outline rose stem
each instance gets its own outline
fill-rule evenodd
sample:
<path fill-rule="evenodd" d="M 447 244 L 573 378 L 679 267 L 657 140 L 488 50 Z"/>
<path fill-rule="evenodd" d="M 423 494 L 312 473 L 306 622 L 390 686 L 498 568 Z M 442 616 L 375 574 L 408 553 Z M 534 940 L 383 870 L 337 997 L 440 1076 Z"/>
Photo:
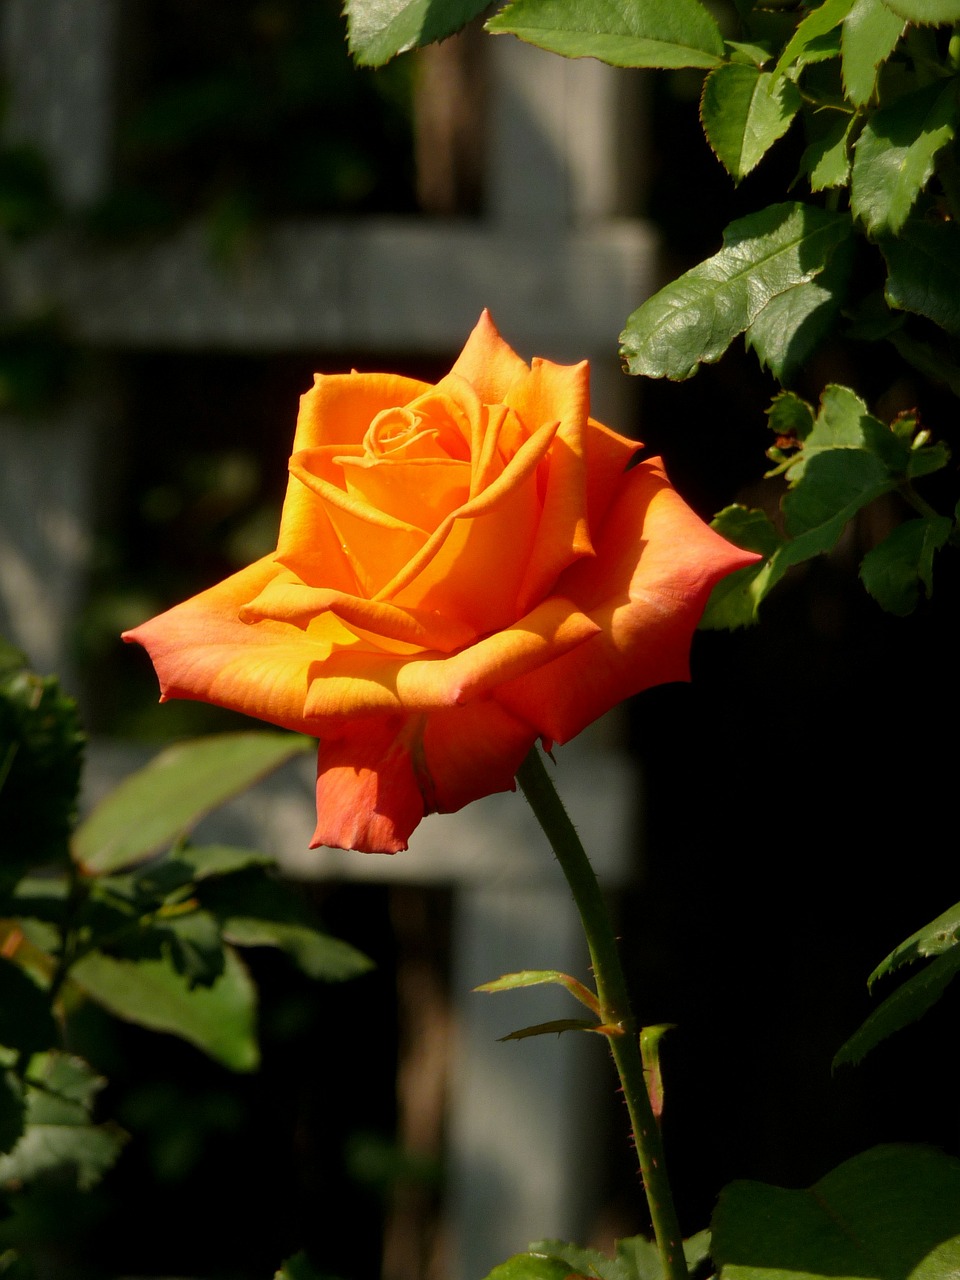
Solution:
<path fill-rule="evenodd" d="M 665 1280 L 689 1280 L 678 1220 L 666 1171 L 659 1127 L 652 1109 L 644 1077 L 635 1018 L 631 1009 L 612 925 L 596 875 L 576 831 L 545 768 L 538 748 L 534 745 L 517 772 L 517 781 L 552 847 L 570 887 L 583 924 L 596 983 L 602 1025 L 620 1030 L 607 1036 L 623 1090 L 638 1155 L 639 1164 Z"/>

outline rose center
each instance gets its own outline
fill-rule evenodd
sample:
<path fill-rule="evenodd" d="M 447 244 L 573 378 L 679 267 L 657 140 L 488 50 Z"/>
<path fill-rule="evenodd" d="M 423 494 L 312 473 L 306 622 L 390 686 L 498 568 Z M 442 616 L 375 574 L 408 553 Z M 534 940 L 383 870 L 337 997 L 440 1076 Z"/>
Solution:
<path fill-rule="evenodd" d="M 370 461 L 384 460 L 403 461 L 418 459 L 464 459 L 466 452 L 463 437 L 452 422 L 444 416 L 427 415 L 410 408 L 397 407 L 384 410 L 375 417 L 367 431 L 363 441 L 364 455 Z"/>

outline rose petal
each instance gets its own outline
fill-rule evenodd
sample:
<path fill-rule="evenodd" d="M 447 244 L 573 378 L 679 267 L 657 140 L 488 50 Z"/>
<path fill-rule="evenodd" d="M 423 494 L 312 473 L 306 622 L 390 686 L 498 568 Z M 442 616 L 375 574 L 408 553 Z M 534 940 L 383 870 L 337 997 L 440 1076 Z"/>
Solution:
<path fill-rule="evenodd" d="M 407 740 L 421 729 L 400 717 L 355 719 L 340 736 L 321 740 L 318 752 L 318 773 L 316 793 L 318 822 L 310 847 L 324 845 L 367 852 L 393 853 L 408 848 L 407 840 L 426 812 Z"/>
<path fill-rule="evenodd" d="M 556 423 L 543 426 L 522 448 L 500 477 L 483 492 L 445 520 L 397 576 L 378 593 L 378 597 L 405 606 L 446 613 L 473 627 L 479 633 L 498 630 L 513 623 L 520 612 L 518 598 L 525 568 L 538 529 L 537 468 L 548 451 L 556 430 Z"/>
<path fill-rule="evenodd" d="M 268 556 L 200 594 L 122 635 L 124 640 L 145 646 L 161 681 L 161 700 L 179 698 L 208 701 L 308 734 L 320 731 L 304 712 L 313 667 L 326 661 L 335 638 L 351 636 L 331 614 L 325 633 L 309 635 L 282 623 L 265 621 L 250 627 L 239 620 L 240 609 L 256 596 L 278 572 L 274 559 Z"/>
<path fill-rule="evenodd" d="M 489 405 L 501 402 L 515 381 L 529 373 L 529 367 L 501 337 L 486 308 L 463 348 L 451 371 L 461 377 L 475 389 L 482 403 Z"/>
<path fill-rule="evenodd" d="M 627 696 L 659 683 L 689 679 L 689 646 L 713 585 L 731 571 L 756 561 L 756 556 L 733 547 L 701 521 L 667 482 L 660 459 L 649 460 L 627 473 L 619 496 L 597 540 L 597 559 L 572 565 L 556 585 L 600 626 L 598 634 L 579 648 L 522 677 L 503 684 L 495 698 L 512 713 L 535 724 L 543 734 L 562 744 Z"/>
<path fill-rule="evenodd" d="M 475 800 L 494 792 L 515 790 L 515 776 L 518 768 L 539 735 L 533 726 L 508 713 L 492 699 L 481 699 L 465 706 L 446 711 L 433 712 L 428 716 L 423 735 L 424 768 L 431 780 L 434 809 L 439 812 L 454 812 Z"/>
<path fill-rule="evenodd" d="M 397 651 L 405 653 L 429 651 L 452 652 L 470 643 L 476 634 L 453 620 L 441 615 L 400 608 L 388 603 L 372 601 L 320 587 L 312 587 L 286 577 L 269 582 L 255 599 L 241 609 L 241 620 L 251 623 L 270 618 L 306 628 L 324 613 L 332 613 L 354 631 L 381 647 L 395 641 L 404 647 Z"/>
<path fill-rule="evenodd" d="M 300 407 L 292 452 L 333 444 L 340 446 L 361 443 L 375 417 L 384 410 L 406 405 L 417 397 L 432 390 L 431 384 L 399 375 L 382 373 L 332 375 L 316 374 L 313 387 L 300 398 Z"/>

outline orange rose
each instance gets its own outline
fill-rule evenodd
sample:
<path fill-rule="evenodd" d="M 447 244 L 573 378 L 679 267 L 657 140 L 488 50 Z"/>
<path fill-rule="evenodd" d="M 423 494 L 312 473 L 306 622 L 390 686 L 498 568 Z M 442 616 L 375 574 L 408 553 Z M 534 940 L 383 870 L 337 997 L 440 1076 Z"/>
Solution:
<path fill-rule="evenodd" d="M 388 852 L 400 850 L 425 813 L 453 811 L 490 792 L 512 789 L 517 767 L 537 738 L 563 743 L 625 697 L 657 683 L 687 679 L 690 640 L 714 583 L 755 558 L 725 543 L 683 503 L 654 459 L 627 469 L 639 446 L 589 418 L 589 366 L 560 366 L 536 358 L 530 367 L 505 343 L 485 312 L 451 371 L 436 386 L 392 374 L 318 375 L 301 404 L 277 551 L 124 636 L 147 647 L 159 677 L 163 700 L 177 696 L 219 704 L 319 738 L 316 833 L 312 844 Z"/>

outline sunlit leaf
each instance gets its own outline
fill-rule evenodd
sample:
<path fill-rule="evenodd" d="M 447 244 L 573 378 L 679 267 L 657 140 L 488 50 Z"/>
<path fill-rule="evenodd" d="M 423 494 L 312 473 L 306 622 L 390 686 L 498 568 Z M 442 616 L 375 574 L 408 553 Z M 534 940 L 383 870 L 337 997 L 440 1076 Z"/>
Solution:
<path fill-rule="evenodd" d="M 851 205 L 854 215 L 861 219 L 871 234 L 900 231 L 919 194 L 933 174 L 935 156 L 954 136 L 957 113 L 957 90 L 953 81 L 939 81 L 908 94 L 870 114 L 855 147 L 851 178 Z"/>
<path fill-rule="evenodd" d="M 720 63 L 725 49 L 716 19 L 699 0 L 563 0 L 515 0 L 485 24 L 493 34 L 512 34 L 529 43 L 567 57 L 592 57 L 621 67 L 712 67 Z"/>
<path fill-rule="evenodd" d="M 855 0 L 825 0 L 822 4 L 808 11 L 797 27 L 796 31 L 787 44 L 776 66 L 776 73 L 781 73 L 794 62 L 801 65 L 810 60 L 811 50 L 816 58 L 816 42 L 834 30 L 846 17 L 852 8 Z"/>
<path fill-rule="evenodd" d="M 362 65 L 378 66 L 400 53 L 445 38 L 458 30 L 487 7 L 488 0 L 347 0 L 344 7 L 348 22 L 348 46 L 356 61 Z"/>
<path fill-rule="evenodd" d="M 554 984 L 563 986 L 577 999 L 593 1012 L 599 1015 L 599 1002 L 597 996 L 576 979 L 569 975 L 554 970 L 532 971 L 527 970 L 505 975 L 493 981 L 480 985 L 473 989 L 478 992 L 492 993 L 546 984 Z"/>
<path fill-rule="evenodd" d="M 0 1185 L 18 1185 L 44 1174 L 69 1174 L 80 1191 L 90 1190 L 114 1163 L 126 1139 L 124 1132 L 111 1123 L 94 1124 L 91 1115 L 94 1097 L 104 1083 L 81 1059 L 62 1053 L 51 1053 L 35 1058 L 29 1067 L 26 1097 L 26 1126 L 22 1136 L 10 1152 L 0 1157 Z"/>
<path fill-rule="evenodd" d="M 863 1280 L 952 1280 L 960 1269 L 960 1162 L 928 1147 L 880 1146 L 846 1161 L 807 1190 L 788 1190 L 756 1182 L 736 1181 L 724 1189 L 713 1217 L 711 1253 L 723 1280 L 796 1280 L 828 1276 L 833 1280 Z"/>
<path fill-rule="evenodd" d="M 137 962 L 116 959 L 99 952 L 90 953 L 71 968 L 70 982 L 114 1015 L 126 1021 L 181 1037 L 234 1071 L 252 1071 L 258 1064 L 259 1056 L 255 1034 L 256 991 L 246 969 L 233 952 L 227 950 L 224 974 L 211 986 L 191 989 L 186 980 L 165 960 L 141 960 Z"/>
<path fill-rule="evenodd" d="M 866 105 L 874 94 L 879 69 L 894 50 L 904 29 L 904 18 L 881 0 L 856 0 L 843 24 L 841 47 L 842 53 L 842 75 L 846 96 L 857 107 Z"/>
<path fill-rule="evenodd" d="M 849 182 L 851 166 L 849 142 L 853 118 L 842 113 L 834 113 L 821 133 L 808 145 L 801 158 L 800 166 L 801 172 L 807 175 L 812 192 L 816 192 L 827 189 L 846 186 Z"/>
<path fill-rule="evenodd" d="M 767 151 L 787 130 L 801 105 L 799 89 L 788 80 L 740 63 L 731 63 L 715 68 L 705 80 L 700 107 L 701 119 L 708 143 L 736 183 L 753 170 Z"/>
<path fill-rule="evenodd" d="M 632 314 L 621 337 L 621 352 L 632 374 L 681 380 L 694 375 L 700 364 L 716 362 L 733 340 L 759 319 L 766 307 L 788 294 L 806 291 L 821 276 L 837 251 L 846 251 L 852 229 L 847 216 L 792 202 L 769 207 L 729 224 L 720 252 L 667 285 Z M 791 346 L 797 335 L 780 326 L 785 361 L 791 358 Z M 800 325 L 810 322 L 810 311 L 799 305 Z M 822 295 L 817 291 L 818 304 L 823 305 Z"/>
<path fill-rule="evenodd" d="M 884 0 L 888 7 L 902 17 L 914 23 L 930 25 L 951 24 L 960 22 L 960 0 Z"/>
<path fill-rule="evenodd" d="M 960 903 L 957 903 L 899 944 L 877 967 L 868 978 L 868 986 L 872 986 L 878 979 L 917 959 L 939 955 L 957 945 L 960 934 Z"/>
<path fill-rule="evenodd" d="M 202 817 L 296 755 L 316 748 L 312 741 L 297 735 L 266 732 L 254 732 L 213 736 L 180 743 L 161 752 L 147 766 L 125 779 L 99 804 L 77 830 L 74 843 L 75 857 L 87 873 L 117 871 L 147 858 L 190 830 Z"/>

